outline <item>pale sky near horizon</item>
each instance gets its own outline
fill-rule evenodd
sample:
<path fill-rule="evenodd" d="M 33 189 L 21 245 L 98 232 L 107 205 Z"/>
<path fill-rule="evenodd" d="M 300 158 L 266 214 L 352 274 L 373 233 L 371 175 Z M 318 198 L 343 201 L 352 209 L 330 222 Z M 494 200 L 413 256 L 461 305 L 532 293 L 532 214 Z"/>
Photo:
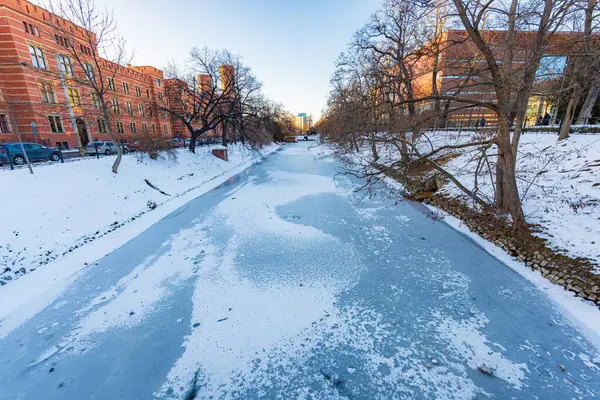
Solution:
<path fill-rule="evenodd" d="M 126 38 L 129 48 L 135 50 L 133 65 L 152 65 L 162 69 L 171 60 L 184 62 L 192 46 L 220 49 L 225 48 L 242 55 L 257 77 L 264 85 L 264 92 L 271 99 L 282 104 L 294 114 L 302 112 L 311 113 L 316 120 L 325 106 L 329 88 L 329 80 L 334 69 L 334 63 L 339 54 L 344 51 L 353 33 L 369 20 L 369 16 L 381 5 L 381 0 L 229 0 L 223 1 L 203 0 L 95 0 L 97 5 L 113 10 L 119 26 L 120 33 Z"/>

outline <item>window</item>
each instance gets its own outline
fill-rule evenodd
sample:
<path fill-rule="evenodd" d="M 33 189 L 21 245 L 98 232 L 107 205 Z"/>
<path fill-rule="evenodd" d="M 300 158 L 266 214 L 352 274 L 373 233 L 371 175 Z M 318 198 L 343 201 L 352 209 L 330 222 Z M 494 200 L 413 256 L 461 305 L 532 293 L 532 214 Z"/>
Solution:
<path fill-rule="evenodd" d="M 129 115 L 133 115 L 133 109 L 131 103 L 132 102 L 126 102 L 126 109 Z"/>
<path fill-rule="evenodd" d="M 56 34 L 55 35 L 55 39 L 56 43 L 62 46 L 67 47 L 66 45 L 66 41 L 63 36 Z"/>
<path fill-rule="evenodd" d="M 160 92 L 157 94 L 159 99 L 160 100 L 162 101 L 163 100 L 163 96 L 162 92 Z"/>
<path fill-rule="evenodd" d="M 62 133 L 64 132 L 62 122 L 60 116 L 50 115 L 49 114 L 48 118 L 52 133 Z"/>
<path fill-rule="evenodd" d="M 24 21 L 23 20 L 24 30 L 24 31 L 32 35 L 40 37 L 39 31 L 37 27 L 31 24 Z"/>
<path fill-rule="evenodd" d="M 169 132 L 168 127 L 169 126 L 165 124 L 164 126 L 163 124 L 163 130 L 164 134 L 168 134 Z"/>
<path fill-rule="evenodd" d="M 7 133 L 11 133 L 10 128 L 8 121 L 8 118 L 6 114 L 0 114 L 0 133 L 7 134 Z"/>
<path fill-rule="evenodd" d="M 141 116 L 145 116 L 144 104 L 143 106 L 143 104 L 139 104 L 138 107 L 139 115 Z"/>
<path fill-rule="evenodd" d="M 161 80 L 160 78 L 156 78 L 156 85 L 159 87 L 161 87 Z"/>
<path fill-rule="evenodd" d="M 155 124 L 153 124 L 151 125 L 152 129 L 152 133 L 155 134 L 156 134 L 156 128 Z"/>
<path fill-rule="evenodd" d="M 149 107 L 148 110 L 148 115 L 149 117 L 153 117 L 153 107 Z"/>
<path fill-rule="evenodd" d="M 40 86 L 40 90 L 43 104 L 44 103 L 56 103 L 56 101 L 52 86 L 50 83 L 42 82 L 38 85 Z"/>
<path fill-rule="evenodd" d="M 148 129 L 147 124 L 148 123 L 142 122 L 142 131 L 144 134 L 148 133 Z"/>
<path fill-rule="evenodd" d="M 129 94 L 129 87 L 128 83 L 124 82 L 121 84 L 123 85 L 123 89 L 124 93 Z"/>
<path fill-rule="evenodd" d="M 99 133 L 107 133 L 107 128 L 106 121 L 102 118 L 98 118 L 97 120 Z"/>
<path fill-rule="evenodd" d="M 95 108 L 100 108 L 101 106 L 100 100 L 99 99 L 97 93 L 92 92 L 91 94 L 90 92 L 90 97 L 92 105 Z"/>
<path fill-rule="evenodd" d="M 73 76 L 73 72 L 70 58 L 66 56 L 60 55 L 59 58 L 59 69 L 64 73 L 69 76 Z"/>
<path fill-rule="evenodd" d="M 56 142 L 56 147 L 60 150 L 68 150 L 69 148 L 68 142 L 64 141 L 62 142 Z"/>
<path fill-rule="evenodd" d="M 86 55 L 91 56 L 91 51 L 89 47 L 85 46 L 82 44 L 80 44 L 80 49 L 82 53 Z"/>
<path fill-rule="evenodd" d="M 146 89 L 146 95 L 149 100 L 150 97 L 150 93 L 149 89 Z"/>
<path fill-rule="evenodd" d="M 91 82 L 94 82 L 95 78 L 94 70 L 92 65 L 88 63 L 85 63 L 83 67 L 85 74 L 86 78 Z"/>
<path fill-rule="evenodd" d="M 117 132 L 120 133 L 124 133 L 123 123 L 119 121 L 117 121 L 116 124 L 117 128 Z"/>
<path fill-rule="evenodd" d="M 138 86 L 135 87 L 136 92 L 136 96 L 139 97 L 141 97 L 141 88 Z"/>
<path fill-rule="evenodd" d="M 136 124 L 135 122 L 130 122 L 130 126 L 131 132 L 132 134 L 136 134 L 137 133 L 137 129 Z"/>
<path fill-rule="evenodd" d="M 31 61 L 34 67 L 42 69 L 46 69 L 46 65 L 43 52 L 40 48 L 30 45 L 29 48 L 30 55 L 31 57 Z"/>
<path fill-rule="evenodd" d="M 112 109 L 113 107 L 113 113 L 115 114 L 119 114 L 120 112 L 119 104 L 117 99 L 111 99 Z"/>
<path fill-rule="evenodd" d="M 79 94 L 78 90 L 73 88 L 69 88 L 68 91 L 69 103 L 70 101 L 71 106 L 76 107 L 80 107 L 81 103 Z"/>
<path fill-rule="evenodd" d="M 540 60 L 538 68 L 536 72 L 536 82 L 539 82 L 559 77 L 563 75 L 565 70 L 567 66 L 567 56 L 543 56 Z"/>
<path fill-rule="evenodd" d="M 111 90 L 116 90 L 115 87 L 115 83 L 114 78 L 109 78 L 107 79 L 108 85 L 108 89 Z"/>

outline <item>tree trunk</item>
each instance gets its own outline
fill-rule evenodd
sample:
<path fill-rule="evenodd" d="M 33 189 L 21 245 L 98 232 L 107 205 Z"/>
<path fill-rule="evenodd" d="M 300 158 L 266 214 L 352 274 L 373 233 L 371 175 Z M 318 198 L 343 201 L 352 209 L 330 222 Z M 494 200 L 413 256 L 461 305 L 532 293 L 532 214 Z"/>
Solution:
<path fill-rule="evenodd" d="M 516 231 L 527 229 L 517 185 L 516 174 L 516 159 L 513 155 L 510 137 L 510 126 L 505 116 L 498 114 L 498 136 L 497 140 L 498 150 L 498 158 L 496 168 L 496 206 L 501 210 L 510 214 L 513 224 L 513 229 Z"/>
<path fill-rule="evenodd" d="M 450 99 L 449 101 L 448 99 L 445 103 L 441 119 L 440 127 L 446 128 L 448 123 L 449 111 L 451 103 Z"/>
<path fill-rule="evenodd" d="M 517 231 L 528 230 L 522 209 L 521 200 L 518 191 L 515 168 L 513 166 L 514 163 L 512 155 L 507 157 L 505 153 L 503 166 L 504 170 L 504 177 L 503 182 L 504 186 L 503 191 L 504 198 L 503 200 L 504 208 L 508 211 L 511 216 L 513 225 L 513 230 Z"/>
<path fill-rule="evenodd" d="M 224 120 L 222 123 L 222 145 L 226 147 L 227 145 L 227 124 Z"/>
<path fill-rule="evenodd" d="M 580 85 L 576 84 L 568 104 L 560 131 L 558 140 L 562 140 L 568 138 L 573 119 L 575 109 L 578 103 L 581 96 L 582 89 Z"/>
<path fill-rule="evenodd" d="M 501 210 L 504 209 L 504 177 L 502 165 L 503 165 L 504 155 L 499 145 L 498 148 L 498 155 L 497 157 L 495 179 L 496 177 L 495 188 L 495 197 L 496 207 Z"/>
<path fill-rule="evenodd" d="M 408 153 L 408 148 L 407 143 L 406 132 L 402 131 L 401 131 L 400 135 L 401 145 L 401 157 L 402 161 L 406 164 L 408 164 L 409 160 Z"/>
<path fill-rule="evenodd" d="M 112 166 L 112 172 L 116 174 L 118 170 L 123 155 L 123 151 L 122 146 L 120 146 L 116 136 L 112 128 L 111 121 L 111 117 L 110 112 L 102 95 L 103 94 L 98 95 L 107 129 L 110 136 L 113 142 L 117 148 L 117 156 Z"/>
<path fill-rule="evenodd" d="M 376 145 L 376 143 L 373 137 L 372 137 L 370 141 L 371 143 L 371 149 L 374 162 L 378 161 L 379 157 Z"/>
<path fill-rule="evenodd" d="M 600 82 L 590 88 L 580 112 L 576 122 L 577 125 L 584 125 L 588 124 L 593 109 L 600 93 Z"/>
<path fill-rule="evenodd" d="M 189 146 L 189 150 L 193 153 L 195 154 L 196 141 L 200 134 L 199 132 L 193 131 L 195 132 L 191 132 L 191 137 Z"/>
<path fill-rule="evenodd" d="M 118 168 L 120 164 L 123 154 L 122 147 L 117 143 L 115 143 L 115 144 L 117 148 L 117 156 L 114 163 L 113 164 L 112 168 L 112 172 L 116 174 L 118 172 Z"/>

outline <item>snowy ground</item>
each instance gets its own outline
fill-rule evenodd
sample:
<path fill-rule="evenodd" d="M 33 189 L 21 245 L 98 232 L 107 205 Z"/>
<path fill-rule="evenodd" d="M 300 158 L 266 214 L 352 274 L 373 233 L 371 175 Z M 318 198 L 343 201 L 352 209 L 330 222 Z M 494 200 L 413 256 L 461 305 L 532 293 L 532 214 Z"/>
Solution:
<path fill-rule="evenodd" d="M 195 155 L 184 149 L 176 150 L 177 160 L 172 160 L 167 157 L 154 160 L 138 155 L 125 155 L 117 175 L 110 172 L 114 157 L 91 158 L 63 164 L 41 164 L 34 167 L 35 175 L 30 175 L 26 168 L 11 171 L 7 169 L 0 170 L 0 184 L 4 192 L 0 217 L 0 285 L 10 282 L 81 247 L 108 235 L 147 214 L 160 218 L 161 213 L 156 212 L 168 204 L 180 205 L 178 199 L 187 194 L 198 195 L 215 186 L 260 159 L 260 155 L 250 152 L 240 146 L 230 146 L 228 163 L 210 155 L 210 147 L 200 147 Z M 277 146 L 269 146 L 261 152 L 267 154 L 275 150 Z M 109 246 L 106 251 L 112 250 L 114 246 Z M 145 225 L 151 217 L 146 216 Z"/>
<path fill-rule="evenodd" d="M 319 159 L 320 149 L 300 143 L 288 146 L 265 161 L 188 203 L 94 264 L 40 291 L 40 277 L 51 271 L 50 265 L 0 289 L 0 383 L 0 399 L 61 399 L 257 399 L 450 399 L 499 398 L 534 399 L 597 399 L 600 392 L 600 359 L 597 348 L 572 325 L 548 297 L 448 225 L 432 223 L 418 205 L 381 198 L 357 200 L 355 190 L 364 182 L 338 173 L 337 164 L 331 158 Z M 3 314 L 17 300 L 28 300 L 11 313 Z M 113 233 L 119 235 L 139 223 L 144 217 Z M 73 262 L 74 254 L 63 257 L 59 263 Z M 158 207 L 158 214 L 172 205 Z"/>
<path fill-rule="evenodd" d="M 565 250 L 572 256 L 589 258 L 600 265 L 600 135 L 573 135 L 567 140 L 558 142 L 555 134 L 524 134 L 521 139 L 519 150 L 517 171 L 519 188 L 527 221 L 534 224 L 539 224 L 541 231 L 535 234 L 547 239 L 550 246 L 557 250 Z M 475 159 L 479 151 L 462 151 L 461 155 L 448 161 L 445 167 L 457 177 L 461 183 L 471 190 L 475 187 L 474 172 L 477 166 Z M 473 132 L 440 132 L 428 135 L 436 147 L 441 145 L 462 143 L 472 139 Z M 478 195 L 493 201 L 493 171 L 483 168 L 478 177 Z M 469 199 L 452 183 L 443 186 L 443 191 L 454 196 L 463 196 L 468 204 Z M 384 158 L 390 161 L 397 160 L 397 155 L 394 150 L 387 152 L 382 148 Z M 496 154 L 493 147 L 488 154 Z M 361 157 L 366 157 L 369 152 L 365 152 Z"/>

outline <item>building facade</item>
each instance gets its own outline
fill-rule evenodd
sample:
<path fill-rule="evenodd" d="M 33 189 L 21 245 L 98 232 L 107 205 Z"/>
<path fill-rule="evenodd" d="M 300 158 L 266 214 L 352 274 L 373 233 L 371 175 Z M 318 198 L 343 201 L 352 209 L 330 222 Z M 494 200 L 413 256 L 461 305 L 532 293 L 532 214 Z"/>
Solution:
<path fill-rule="evenodd" d="M 0 143 L 17 141 L 15 133 L 19 131 L 25 140 L 65 148 L 81 147 L 94 140 L 111 140 L 97 100 L 89 88 L 75 85 L 68 78 L 74 74 L 85 74 L 69 56 L 67 38 L 60 35 L 54 27 L 56 23 L 74 33 L 75 38 L 88 32 L 59 18 L 42 8 L 24 0 L 0 0 Z M 109 88 L 105 100 L 110 106 L 112 128 L 120 140 L 131 141 L 144 133 L 171 137 L 174 133 L 172 120 L 168 113 L 157 111 L 164 94 L 163 71 L 151 66 L 123 66 L 101 59 L 102 68 L 110 71 L 107 84 Z M 91 48 L 83 41 L 73 44 L 86 57 L 99 58 L 97 50 Z M 58 70 L 64 72 L 65 80 L 59 79 Z"/>
<path fill-rule="evenodd" d="M 313 125 L 312 116 L 307 114 L 308 113 L 299 113 L 296 117 L 296 123 L 298 130 L 300 134 L 303 134 L 307 132 L 311 129 Z"/>
<path fill-rule="evenodd" d="M 436 67 L 438 71 L 436 80 L 437 90 L 439 94 L 486 102 L 494 102 L 496 97 L 495 89 L 491 82 L 491 74 L 484 58 L 465 30 L 447 30 L 441 40 L 440 52 Z M 572 33 L 555 33 L 549 37 L 549 41 L 536 74 L 535 92 L 544 92 L 544 85 L 549 86 L 555 81 L 562 79 L 568 62 L 568 54 L 578 40 L 577 35 Z M 440 112 L 448 109 L 442 124 L 447 127 L 479 127 L 483 118 L 486 124 L 496 124 L 496 114 L 487 108 L 464 103 L 441 101 Z M 434 96 L 432 73 L 434 67 L 434 58 L 432 54 L 415 60 L 413 67 L 414 72 L 413 87 L 416 97 Z M 529 52 L 536 38 L 536 31 L 517 32 L 511 75 L 517 80 L 523 75 L 525 62 L 530 56 Z M 482 32 L 485 41 L 489 44 L 499 65 L 503 62 L 507 31 L 490 30 Z M 554 105 L 539 95 L 530 97 L 526 125 L 534 125 L 540 116 L 554 110 Z M 417 106 L 422 113 L 434 108 L 434 101 L 424 101 Z M 430 48 L 425 48 L 425 54 L 432 53 Z"/>

